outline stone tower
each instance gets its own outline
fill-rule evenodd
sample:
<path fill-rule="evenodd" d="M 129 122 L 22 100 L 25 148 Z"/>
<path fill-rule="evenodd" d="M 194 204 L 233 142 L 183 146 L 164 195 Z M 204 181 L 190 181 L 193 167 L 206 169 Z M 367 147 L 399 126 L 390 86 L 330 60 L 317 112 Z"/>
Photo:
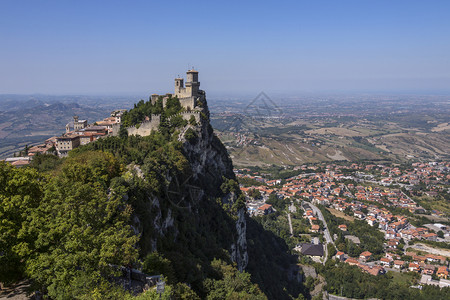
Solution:
<path fill-rule="evenodd" d="M 75 131 L 86 128 L 87 126 L 87 120 L 79 120 L 79 117 L 75 115 L 73 118 L 74 118 L 74 129 Z"/>
<path fill-rule="evenodd" d="M 175 94 L 179 99 L 184 98 L 193 97 L 197 97 L 199 94 L 199 89 L 200 83 L 198 80 L 198 72 L 193 69 L 192 69 L 188 71 L 187 70 L 187 74 L 185 86 L 184 87 L 184 82 L 183 78 L 175 78 Z"/>
<path fill-rule="evenodd" d="M 180 95 L 184 93 L 184 79 L 182 78 L 175 78 L 175 95 Z"/>
<path fill-rule="evenodd" d="M 198 96 L 198 94 L 200 83 L 198 80 L 198 71 L 196 71 L 193 69 L 187 71 L 186 83 L 186 87 L 187 93 L 189 96 Z"/>

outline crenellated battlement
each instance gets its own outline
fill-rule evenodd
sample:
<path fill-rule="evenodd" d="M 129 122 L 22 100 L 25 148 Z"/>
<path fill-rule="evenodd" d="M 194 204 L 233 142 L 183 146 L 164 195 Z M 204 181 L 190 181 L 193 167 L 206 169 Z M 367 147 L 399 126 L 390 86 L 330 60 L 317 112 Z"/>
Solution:
<path fill-rule="evenodd" d="M 192 69 L 187 72 L 186 84 L 183 78 L 175 78 L 175 92 L 173 95 L 169 93 L 164 95 L 152 94 L 150 98 L 151 103 L 154 105 L 161 96 L 163 103 L 163 107 L 165 108 L 168 99 L 173 96 L 177 97 L 181 106 L 186 110 L 168 118 L 169 123 L 173 117 L 181 116 L 185 120 L 189 121 L 193 115 L 197 123 L 201 123 L 201 112 L 207 110 L 206 101 L 206 93 L 202 90 L 199 89 L 200 83 L 198 80 L 198 72 Z M 138 125 L 128 127 L 127 129 L 128 135 L 136 135 L 145 136 L 150 135 L 151 132 L 158 129 L 161 122 L 161 115 L 157 114 L 152 114 L 149 118 Z M 112 135 L 118 137 L 121 125 L 119 124 L 114 124 L 112 130 Z M 209 111 L 205 113 L 209 116 Z"/>
<path fill-rule="evenodd" d="M 128 134 L 129 135 L 135 135 L 146 136 L 150 135 L 152 131 L 157 131 L 160 124 L 161 117 L 160 115 L 152 114 L 150 119 L 144 121 L 139 125 L 132 126 L 127 128 Z"/>
<path fill-rule="evenodd" d="M 161 120 L 161 115 L 157 114 L 152 114 L 149 118 L 148 120 L 145 120 L 141 123 L 137 125 L 131 126 L 127 128 L 128 135 L 136 135 L 145 136 L 150 135 L 151 131 L 158 130 Z M 114 136 L 118 136 L 120 130 L 121 124 L 114 124 L 112 129 L 112 135 Z"/>
<path fill-rule="evenodd" d="M 178 98 L 180 102 L 181 106 L 187 110 L 193 110 L 199 105 L 197 104 L 205 101 L 205 92 L 199 89 L 200 83 L 198 80 L 198 72 L 192 69 L 187 72 L 186 81 L 185 83 L 183 78 L 175 78 L 175 92 L 173 95 L 169 93 L 164 95 L 152 94 L 150 97 L 150 102 L 154 105 L 160 96 L 163 100 L 163 107 L 165 107 L 168 98 L 174 96 Z"/>
<path fill-rule="evenodd" d="M 175 117 L 180 116 L 185 120 L 189 121 L 192 115 L 195 119 L 198 124 L 201 120 L 201 111 L 199 110 L 195 110 L 193 111 L 184 111 L 174 115 L 168 118 L 168 121 L 172 121 L 170 120 Z"/>
<path fill-rule="evenodd" d="M 152 114 L 148 120 L 145 120 L 141 123 L 137 125 L 131 126 L 127 128 L 128 135 L 135 135 L 146 136 L 150 135 L 152 131 L 157 131 L 161 122 L 161 115 L 157 114 Z M 170 116 L 167 120 L 170 122 L 174 117 L 181 116 L 185 121 L 189 121 L 193 115 L 197 123 L 201 123 L 201 110 L 195 110 L 193 111 L 184 111 L 174 115 Z M 121 124 L 114 124 L 113 129 L 112 136 L 118 136 L 120 130 Z"/>

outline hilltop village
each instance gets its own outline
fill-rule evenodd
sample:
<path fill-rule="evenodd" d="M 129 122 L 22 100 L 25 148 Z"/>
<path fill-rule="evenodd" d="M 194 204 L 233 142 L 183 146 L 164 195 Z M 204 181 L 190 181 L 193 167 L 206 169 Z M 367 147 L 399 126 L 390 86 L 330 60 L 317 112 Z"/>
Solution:
<path fill-rule="evenodd" d="M 88 124 L 88 120 L 80 119 L 79 116 L 74 116 L 72 121 L 66 124 L 65 129 L 65 133 L 60 136 L 51 137 L 41 144 L 26 148 L 17 156 L 5 159 L 8 162 L 17 167 L 28 165 L 36 154 L 56 154 L 60 157 L 66 157 L 70 151 L 80 146 L 108 136 L 117 136 L 122 126 L 122 116 L 128 111 L 125 109 L 119 109 L 112 112 L 108 118 Z M 153 106 L 160 98 L 165 108 L 169 98 L 176 97 L 179 101 L 183 110 L 178 114 L 183 119 L 189 121 L 194 119 L 196 123 L 201 122 L 200 114 L 203 112 L 208 115 L 205 92 L 199 88 L 201 83 L 198 80 L 198 71 L 192 69 L 187 71 L 186 82 L 181 78 L 175 78 L 175 88 L 174 93 L 168 93 L 164 95 L 152 94 L 149 98 Z M 153 114 L 148 116 L 141 122 L 135 125 L 126 127 L 127 135 L 134 135 L 147 136 L 153 131 L 158 129 L 161 122 L 161 114 Z"/>
<path fill-rule="evenodd" d="M 448 214 L 428 207 L 429 197 L 436 197 L 449 190 L 450 172 L 450 163 L 440 162 L 429 163 L 413 163 L 408 167 L 358 163 L 341 164 L 305 165 L 294 168 L 298 175 L 285 178 L 275 178 L 270 174 L 245 168 L 234 170 L 241 183 L 241 191 L 246 194 L 247 211 L 250 216 L 258 218 L 266 218 L 266 223 L 273 221 L 277 230 L 300 256 L 324 264 L 328 260 L 333 258 L 351 265 L 357 266 L 366 273 L 376 276 L 391 271 L 399 273 L 410 272 L 421 274 L 420 285 L 432 284 L 442 287 L 450 286 L 448 265 L 450 260 L 450 227 L 439 222 L 448 223 Z M 440 246 L 446 248 L 434 248 Z"/>

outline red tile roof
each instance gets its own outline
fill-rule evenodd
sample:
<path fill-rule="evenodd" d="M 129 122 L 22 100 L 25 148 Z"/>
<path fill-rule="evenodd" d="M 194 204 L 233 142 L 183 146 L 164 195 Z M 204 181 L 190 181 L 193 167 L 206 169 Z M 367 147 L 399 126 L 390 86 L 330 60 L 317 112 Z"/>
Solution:
<path fill-rule="evenodd" d="M 365 251 L 361 253 L 360 256 L 361 258 L 361 256 L 366 257 L 368 257 L 372 255 L 372 253 L 368 251 Z"/>
<path fill-rule="evenodd" d="M 258 206 L 258 210 L 263 210 L 263 211 L 268 209 L 272 207 L 273 206 L 269 204 L 265 204 L 263 205 L 259 207 Z"/>

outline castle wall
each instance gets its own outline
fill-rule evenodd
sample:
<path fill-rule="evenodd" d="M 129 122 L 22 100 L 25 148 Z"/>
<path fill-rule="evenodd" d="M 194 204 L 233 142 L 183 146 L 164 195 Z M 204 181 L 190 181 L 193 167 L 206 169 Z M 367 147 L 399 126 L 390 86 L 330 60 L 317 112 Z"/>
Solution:
<path fill-rule="evenodd" d="M 200 118 L 200 111 L 193 111 L 191 112 L 185 112 L 181 113 L 181 114 L 183 118 L 184 119 L 188 121 L 190 120 L 191 116 L 194 116 L 197 123 L 200 123 L 201 119 Z"/>
<path fill-rule="evenodd" d="M 160 122 L 160 115 L 152 115 L 150 121 L 145 121 L 140 124 L 139 129 L 135 126 L 134 126 L 127 128 L 128 134 L 129 135 L 135 135 L 146 136 L 150 135 L 151 132 L 158 129 Z"/>
<path fill-rule="evenodd" d="M 180 98 L 179 100 L 182 107 L 186 109 L 187 110 L 192 110 L 196 107 L 195 106 L 196 97 L 191 96 L 191 97 Z"/>
<path fill-rule="evenodd" d="M 116 123 L 112 125 L 112 136 L 118 136 L 119 134 L 119 132 L 121 125 L 120 123 Z"/>
<path fill-rule="evenodd" d="M 178 97 L 181 105 L 186 111 L 179 114 L 184 118 L 182 119 L 189 121 L 193 115 L 197 123 L 201 123 L 200 112 L 204 109 L 200 108 L 203 107 L 202 103 L 205 103 L 205 92 L 199 89 L 200 84 L 198 81 L 198 73 L 192 70 L 187 72 L 188 81 L 184 87 L 184 80 L 181 78 L 175 78 L 175 92 L 174 96 Z M 134 126 L 127 128 L 128 135 L 133 135 L 148 136 L 154 130 L 158 130 L 160 123 L 160 115 L 152 115 L 150 120 L 142 122 L 138 127 Z M 118 136 L 119 134 L 121 124 L 113 124 L 112 129 L 112 136 Z M 156 94 L 152 94 L 149 99 L 153 105 L 155 104 L 160 95 Z M 173 95 L 170 93 L 163 95 L 163 107 L 166 107 L 167 99 Z M 197 107 L 199 101 L 201 104 Z"/>
<path fill-rule="evenodd" d="M 200 115 L 201 111 L 197 111 L 199 110 L 195 111 L 184 112 L 174 115 L 169 118 L 169 120 L 174 117 L 178 116 L 182 116 L 183 119 L 189 121 L 192 115 L 195 119 L 197 123 L 200 123 L 201 117 L 200 119 Z"/>

